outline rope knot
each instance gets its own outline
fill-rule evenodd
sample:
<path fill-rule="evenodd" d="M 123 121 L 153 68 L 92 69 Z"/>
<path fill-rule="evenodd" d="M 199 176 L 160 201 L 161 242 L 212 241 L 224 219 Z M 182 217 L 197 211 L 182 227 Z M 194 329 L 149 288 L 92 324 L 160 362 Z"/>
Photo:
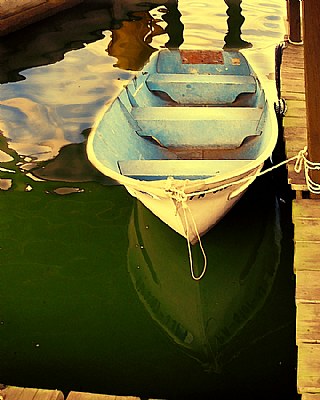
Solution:
<path fill-rule="evenodd" d="M 300 173 L 307 159 L 306 158 L 307 152 L 308 154 L 307 147 L 306 145 L 304 148 L 305 149 L 300 150 L 296 158 L 296 164 L 295 162 L 294 170 L 296 173 Z"/>
<path fill-rule="evenodd" d="M 183 206 L 184 206 L 187 200 L 188 200 L 188 196 L 185 192 L 186 180 L 184 183 L 184 188 L 182 189 L 178 189 L 174 184 L 174 180 L 172 177 L 168 177 L 166 186 L 165 190 L 169 195 L 175 201 Z"/>

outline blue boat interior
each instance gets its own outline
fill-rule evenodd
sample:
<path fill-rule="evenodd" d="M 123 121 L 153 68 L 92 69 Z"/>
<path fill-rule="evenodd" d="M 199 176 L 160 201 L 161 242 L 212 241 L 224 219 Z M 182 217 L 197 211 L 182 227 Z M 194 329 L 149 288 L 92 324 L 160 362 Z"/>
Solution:
<path fill-rule="evenodd" d="M 112 104 L 102 118 L 96 129 L 96 133 L 93 145 L 96 158 L 109 168 L 126 176 L 141 180 L 159 180 L 172 176 L 177 179 L 200 179 L 225 173 L 241 167 L 258 156 L 263 149 L 266 139 L 263 133 L 267 112 L 265 97 L 258 80 L 242 54 L 238 52 L 203 52 L 204 60 L 199 59 L 199 51 L 163 50 L 157 54 L 141 73 L 134 77 Z"/>

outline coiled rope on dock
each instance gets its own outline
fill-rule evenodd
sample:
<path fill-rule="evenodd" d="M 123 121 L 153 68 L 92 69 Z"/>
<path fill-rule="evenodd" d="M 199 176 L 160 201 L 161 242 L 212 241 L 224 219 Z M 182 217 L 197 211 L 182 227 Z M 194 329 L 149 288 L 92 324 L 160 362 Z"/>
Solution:
<path fill-rule="evenodd" d="M 304 170 L 305 178 L 308 191 L 311 193 L 319 195 L 320 193 L 320 183 L 315 182 L 310 176 L 310 171 L 319 170 L 320 170 L 320 162 L 313 162 L 309 160 L 306 156 L 307 152 L 307 146 L 299 153 L 301 153 L 299 159 L 298 157 L 294 169 L 296 173 L 300 173 L 302 171 L 302 167 Z"/>

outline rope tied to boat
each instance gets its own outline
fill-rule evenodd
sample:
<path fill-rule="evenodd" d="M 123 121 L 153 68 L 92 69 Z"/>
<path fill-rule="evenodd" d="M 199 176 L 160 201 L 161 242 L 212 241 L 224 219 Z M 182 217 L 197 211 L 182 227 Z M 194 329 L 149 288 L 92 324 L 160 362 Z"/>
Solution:
<path fill-rule="evenodd" d="M 225 184 L 201 191 L 187 193 L 185 192 L 186 186 L 189 180 L 185 180 L 183 188 L 177 188 L 173 177 L 168 177 L 165 190 L 171 199 L 175 201 L 176 209 L 177 214 L 180 206 L 183 211 L 183 217 L 185 226 L 189 257 L 191 274 L 194 280 L 200 280 L 205 274 L 207 267 L 207 259 L 196 223 L 190 208 L 187 203 L 188 199 L 197 196 L 203 195 L 221 190 L 234 185 L 238 185 L 249 181 L 253 181 L 258 177 L 266 174 L 280 167 L 293 161 L 295 161 L 294 171 L 299 174 L 304 168 L 305 177 L 308 190 L 312 193 L 316 194 L 320 194 L 320 183 L 317 183 L 312 180 L 309 173 L 310 170 L 320 170 L 320 162 L 313 162 L 307 159 L 307 155 L 308 153 L 307 146 L 306 146 L 295 155 L 273 166 L 262 171 L 258 170 L 254 175 L 247 176 Z M 204 259 L 204 266 L 200 276 L 195 276 L 194 270 L 190 238 L 190 228 L 187 216 L 187 212 L 189 213 Z"/>
<path fill-rule="evenodd" d="M 196 223 L 192 213 L 187 203 L 188 195 L 185 191 L 186 185 L 189 180 L 185 180 L 184 183 L 183 189 L 179 189 L 174 185 L 174 181 L 173 177 L 168 177 L 167 182 L 166 191 L 169 195 L 172 200 L 174 200 L 176 209 L 176 216 L 180 207 L 182 208 L 188 250 L 190 268 L 190 272 L 193 279 L 197 281 L 201 280 L 205 273 L 207 268 L 207 259 L 206 255 Z M 192 251 L 191 247 L 190 234 L 190 229 L 189 222 L 187 216 L 188 211 L 191 218 L 192 224 L 196 234 L 199 244 L 204 260 L 204 264 L 201 272 L 197 277 L 194 271 Z"/>
<path fill-rule="evenodd" d="M 205 251 L 203 247 L 200 235 L 198 231 L 196 223 L 192 213 L 189 207 L 186 202 L 187 201 L 183 201 L 182 206 L 186 228 L 186 237 L 187 241 L 189 258 L 191 275 L 194 280 L 197 281 L 201 280 L 205 273 L 207 268 L 207 259 Z M 202 271 L 200 275 L 196 276 L 194 271 L 191 245 L 189 237 L 189 225 L 186 213 L 188 210 L 189 211 L 197 237 L 202 254 L 203 255 L 204 263 Z"/>
<path fill-rule="evenodd" d="M 169 195 L 171 199 L 176 201 L 179 204 L 185 203 L 187 201 L 188 197 L 187 193 L 185 193 L 186 183 L 187 185 L 188 179 L 184 180 L 184 184 L 183 189 L 178 189 L 174 184 L 174 178 L 171 176 L 169 176 L 166 181 L 166 185 L 165 190 Z"/>
<path fill-rule="evenodd" d="M 303 165 L 305 171 L 308 189 L 310 192 L 315 193 L 313 188 L 317 186 L 320 191 L 320 184 L 313 182 L 309 176 L 308 170 L 313 169 L 320 169 L 320 163 L 314 163 L 308 160 L 306 156 L 308 152 L 305 146 L 304 149 L 300 150 L 296 155 L 289 158 L 271 167 L 261 171 L 258 170 L 254 175 L 247 176 L 239 179 L 213 188 L 195 192 L 187 193 L 186 194 L 187 197 L 193 197 L 197 195 L 207 194 L 221 190 L 226 188 L 232 186 L 244 183 L 248 181 L 254 181 L 258 177 L 262 176 L 284 165 L 296 160 L 294 169 L 296 173 L 300 173 Z M 310 187 L 308 186 L 309 181 Z"/>

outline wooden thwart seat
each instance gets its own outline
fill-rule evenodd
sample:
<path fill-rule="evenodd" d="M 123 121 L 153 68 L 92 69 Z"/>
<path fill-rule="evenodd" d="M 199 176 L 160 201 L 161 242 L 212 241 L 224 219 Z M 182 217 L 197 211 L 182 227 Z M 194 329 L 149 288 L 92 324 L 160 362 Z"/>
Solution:
<path fill-rule="evenodd" d="M 145 107 L 141 108 L 133 108 L 132 115 L 141 129 L 138 132 L 140 136 L 153 136 L 163 145 L 167 147 L 178 147 L 187 146 L 198 147 L 235 148 L 240 146 L 245 138 L 249 136 L 260 135 L 261 133 L 257 128 L 262 112 L 261 108 L 244 107 L 238 108 L 232 107 L 228 108 L 224 107 Z"/>
<path fill-rule="evenodd" d="M 179 159 L 177 160 L 131 160 L 119 161 L 118 163 L 121 174 L 130 177 L 142 180 L 155 180 L 166 179 L 169 175 L 177 179 L 203 179 L 238 169 L 248 164 L 251 160 L 183 160 Z"/>
<path fill-rule="evenodd" d="M 165 92 L 175 101 L 182 104 L 186 104 L 190 103 L 197 104 L 225 104 L 234 102 L 239 95 L 243 93 L 256 93 L 256 82 L 254 76 L 222 75 L 198 74 L 151 74 L 146 82 L 149 90 Z"/>

